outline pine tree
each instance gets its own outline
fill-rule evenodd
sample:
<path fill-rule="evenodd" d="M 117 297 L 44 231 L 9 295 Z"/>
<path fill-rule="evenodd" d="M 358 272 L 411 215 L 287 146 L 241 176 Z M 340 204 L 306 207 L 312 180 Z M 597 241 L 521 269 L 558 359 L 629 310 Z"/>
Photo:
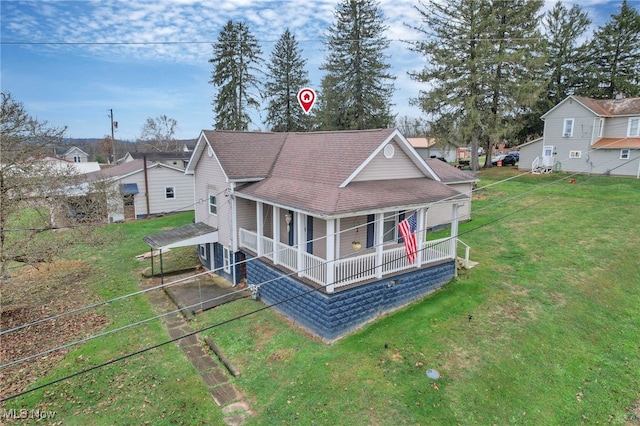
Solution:
<path fill-rule="evenodd" d="M 559 0 L 552 10 L 547 13 L 542 23 L 547 43 L 547 55 L 546 67 L 548 71 L 547 76 L 548 93 L 545 99 L 545 105 L 543 113 L 573 93 L 583 80 L 580 75 L 580 70 L 584 68 L 586 60 L 584 44 L 580 44 L 580 39 L 587 30 L 591 22 L 587 14 L 576 4 L 570 10 Z"/>
<path fill-rule="evenodd" d="M 271 130 L 281 132 L 311 130 L 311 119 L 298 104 L 297 95 L 299 90 L 309 85 L 308 73 L 305 69 L 306 62 L 303 58 L 294 35 L 287 28 L 275 46 L 268 65 L 269 74 L 265 87 L 265 97 L 269 99 L 266 122 L 270 124 Z"/>
<path fill-rule="evenodd" d="M 611 99 L 620 94 L 627 96 L 640 96 L 640 15 L 638 11 L 628 5 L 626 0 L 623 0 L 619 14 L 612 15 L 612 19 L 603 26 L 597 29 L 589 46 L 590 71 L 587 75 L 588 86 L 580 90 L 580 94 L 597 98 Z"/>
<path fill-rule="evenodd" d="M 394 77 L 389 72 L 390 66 L 384 53 L 389 48 L 389 42 L 383 34 L 386 29 L 380 9 L 373 0 L 343 0 L 337 7 L 335 14 L 335 21 L 328 31 L 328 35 L 324 43 L 329 52 L 321 69 L 328 71 L 321 81 L 321 93 L 317 115 L 321 128 L 334 130 L 345 129 L 363 129 L 388 127 L 394 124 L 394 118 L 390 111 Z"/>
<path fill-rule="evenodd" d="M 517 117 L 528 111 L 533 105 L 539 89 L 543 55 L 536 26 L 538 11 L 543 3 L 538 0 L 497 1 L 475 0 L 451 0 L 445 3 L 430 0 L 416 7 L 425 26 L 412 28 L 422 33 L 425 40 L 411 43 L 411 49 L 423 55 L 427 64 L 422 70 L 411 72 L 411 77 L 430 86 L 429 90 L 420 92 L 418 98 L 414 100 L 429 117 L 430 136 L 458 145 L 470 146 L 472 153 L 472 166 L 474 170 L 478 168 L 477 156 L 478 148 L 482 143 L 488 153 L 486 166 L 490 161 L 491 145 L 516 134 L 519 121 Z"/>
<path fill-rule="evenodd" d="M 216 42 L 213 46 L 214 55 L 209 61 L 214 67 L 210 83 L 217 87 L 218 91 L 214 101 L 215 129 L 240 130 L 247 130 L 251 119 L 247 109 L 252 108 L 259 108 L 260 88 L 260 82 L 256 75 L 262 60 L 260 56 L 262 52 L 257 40 L 250 32 L 247 26 L 243 23 L 234 23 L 230 19 L 221 31 Z M 255 92 L 251 92 L 252 88 Z"/>

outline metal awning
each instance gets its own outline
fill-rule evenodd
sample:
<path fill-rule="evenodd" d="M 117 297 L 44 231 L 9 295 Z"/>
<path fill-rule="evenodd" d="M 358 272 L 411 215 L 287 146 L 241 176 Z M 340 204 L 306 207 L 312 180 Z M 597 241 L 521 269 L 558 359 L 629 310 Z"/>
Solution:
<path fill-rule="evenodd" d="M 187 246 L 210 243 L 214 243 L 218 241 L 218 229 L 201 222 L 192 224 L 150 235 L 142 239 L 153 249 L 163 249 Z"/>
<path fill-rule="evenodd" d="M 139 193 L 138 187 L 136 183 L 125 183 L 120 185 L 120 192 L 124 195 L 129 195 L 133 194 L 134 195 Z"/>

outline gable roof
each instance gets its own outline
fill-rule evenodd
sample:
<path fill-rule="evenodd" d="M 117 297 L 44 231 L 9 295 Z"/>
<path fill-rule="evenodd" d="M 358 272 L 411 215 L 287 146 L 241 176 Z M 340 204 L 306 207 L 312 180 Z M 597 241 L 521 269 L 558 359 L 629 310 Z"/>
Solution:
<path fill-rule="evenodd" d="M 193 173 L 200 158 L 211 148 L 211 154 L 215 157 L 226 176 L 228 181 L 253 181 L 264 179 L 271 170 L 286 138 L 288 133 L 230 131 L 218 130 L 204 130 L 202 131 L 185 172 L 189 174 Z"/>
<path fill-rule="evenodd" d="M 191 157 L 191 153 L 183 151 L 165 152 L 133 152 L 129 151 L 123 158 L 123 159 L 128 156 L 135 160 L 142 160 L 146 155 L 147 161 L 157 161 L 176 160 L 180 160 L 187 161 Z"/>
<path fill-rule="evenodd" d="M 602 100 L 579 96 L 571 95 L 564 99 L 550 110 L 541 116 L 542 119 L 546 118 L 550 113 L 568 101 L 574 100 L 589 110 L 595 115 L 601 117 L 631 116 L 640 115 L 640 97 L 631 98 L 609 99 Z"/>
<path fill-rule="evenodd" d="M 117 180 L 126 177 L 144 170 L 144 160 L 136 160 L 127 162 L 86 174 L 87 181 L 93 181 L 105 179 Z M 175 171 L 182 174 L 183 170 L 179 168 L 160 163 L 151 163 L 147 162 L 147 170 L 158 167 L 160 167 Z"/>
<path fill-rule="evenodd" d="M 242 196 L 251 199 L 267 201 L 275 205 L 307 211 L 319 216 L 329 217 L 399 207 L 416 206 L 446 199 L 467 198 L 457 191 L 440 182 L 440 178 L 434 171 L 411 147 L 404 137 L 395 129 L 296 133 L 279 134 L 285 136 L 279 153 L 275 158 L 271 171 L 263 179 L 238 188 L 237 192 Z M 391 141 L 404 150 L 425 177 L 366 181 L 354 181 L 354 177 Z M 450 167 L 455 170 L 456 178 L 462 178 L 458 170 L 441 162 L 443 166 Z"/>
<path fill-rule="evenodd" d="M 468 171 L 464 171 L 457 168 L 436 158 L 425 159 L 427 164 L 431 167 L 441 180 L 444 183 L 450 184 L 451 183 L 476 182 L 479 180 L 474 174 Z"/>

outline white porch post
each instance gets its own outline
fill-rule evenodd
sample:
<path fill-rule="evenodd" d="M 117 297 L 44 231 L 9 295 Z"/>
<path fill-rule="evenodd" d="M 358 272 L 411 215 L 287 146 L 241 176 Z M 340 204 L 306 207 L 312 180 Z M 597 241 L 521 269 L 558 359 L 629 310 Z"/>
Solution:
<path fill-rule="evenodd" d="M 417 268 L 420 268 L 422 264 L 422 260 L 424 256 L 423 251 L 425 246 L 426 228 L 426 220 L 427 208 L 419 208 L 417 212 L 417 229 L 416 233 L 417 243 L 417 253 L 415 264 Z"/>
<path fill-rule="evenodd" d="M 297 244 L 297 263 L 296 268 L 298 271 L 298 276 L 302 277 L 304 274 L 303 270 L 304 268 L 304 250 L 306 246 L 305 223 L 305 214 L 296 211 L 295 226 L 295 236 L 294 240 Z"/>
<path fill-rule="evenodd" d="M 335 264 L 336 252 L 335 248 L 336 234 L 336 219 L 327 219 L 326 224 L 326 292 L 330 293 L 334 292 L 335 268 Z"/>
<path fill-rule="evenodd" d="M 341 231 L 340 233 L 341 225 L 341 218 L 336 218 L 335 221 L 335 259 L 339 259 L 341 256 L 341 252 L 340 248 L 341 242 Z"/>
<path fill-rule="evenodd" d="M 278 245 L 280 238 L 280 208 L 276 206 L 273 206 L 273 227 L 272 225 L 273 231 L 273 250 L 272 257 L 274 265 L 277 265 L 279 262 L 279 250 Z"/>
<path fill-rule="evenodd" d="M 460 204 L 455 203 L 452 207 L 452 214 L 451 231 L 450 242 L 451 246 L 450 247 L 452 259 L 456 261 L 457 255 L 457 250 L 458 224 L 459 222 L 458 215 Z"/>
<path fill-rule="evenodd" d="M 262 240 L 264 234 L 263 223 L 263 217 L 264 211 L 262 202 L 256 202 L 256 212 L 257 222 L 256 226 L 257 232 L 257 237 L 256 248 L 258 257 L 263 255 Z"/>
<path fill-rule="evenodd" d="M 376 277 L 380 279 L 383 274 L 383 253 L 384 221 L 384 213 L 377 213 L 375 216 L 375 236 L 374 241 L 376 252 L 375 264 L 376 270 Z"/>

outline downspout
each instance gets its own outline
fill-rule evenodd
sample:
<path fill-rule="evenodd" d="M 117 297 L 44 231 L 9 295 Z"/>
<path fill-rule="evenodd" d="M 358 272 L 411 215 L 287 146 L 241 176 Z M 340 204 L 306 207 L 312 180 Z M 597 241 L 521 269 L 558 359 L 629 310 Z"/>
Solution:
<path fill-rule="evenodd" d="M 238 251 L 238 247 L 237 240 L 236 236 L 238 232 L 237 227 L 237 211 L 235 201 L 235 193 L 236 183 L 231 181 L 230 186 L 229 197 L 229 201 L 231 208 L 231 225 L 232 229 L 231 236 L 231 251 L 233 254 L 232 271 L 231 269 L 232 276 L 232 280 L 234 287 L 237 283 L 236 278 L 236 252 Z"/>

